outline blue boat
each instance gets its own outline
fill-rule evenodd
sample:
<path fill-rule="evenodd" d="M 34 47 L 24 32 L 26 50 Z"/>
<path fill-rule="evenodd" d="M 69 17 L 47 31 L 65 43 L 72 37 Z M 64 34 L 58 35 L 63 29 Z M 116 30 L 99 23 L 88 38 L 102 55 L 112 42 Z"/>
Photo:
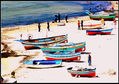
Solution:
<path fill-rule="evenodd" d="M 60 66 L 62 65 L 62 60 L 27 60 L 29 61 L 24 61 L 23 63 L 26 67 L 37 68 L 48 68 Z"/>
<path fill-rule="evenodd" d="M 43 53 L 45 54 L 45 58 L 48 60 L 80 60 L 81 56 L 81 52 L 77 52 L 73 51 L 67 52 L 68 51 L 62 52 L 59 51 L 57 52 L 52 53 L 54 52 L 45 53 L 47 52 Z"/>
<path fill-rule="evenodd" d="M 91 35 L 100 34 L 111 34 L 111 33 L 113 29 L 113 28 L 109 29 L 96 29 L 86 30 L 87 35 Z"/>
<path fill-rule="evenodd" d="M 60 43 L 67 43 L 68 42 L 67 37 L 69 35 L 65 34 L 67 35 L 62 35 L 50 37 L 44 38 L 31 39 L 27 40 L 14 40 L 17 41 L 21 42 L 26 50 L 36 48 L 35 44 L 36 45 L 50 45 Z"/>
<path fill-rule="evenodd" d="M 83 76 L 88 77 L 95 77 L 96 75 L 96 68 L 91 68 L 93 69 L 89 68 L 81 68 L 69 67 L 68 69 L 67 67 L 67 71 L 73 76 L 71 77 L 78 76 L 76 77 L 81 76 L 82 76 L 85 77 Z"/>
<path fill-rule="evenodd" d="M 44 52 L 59 51 L 68 51 L 75 50 L 76 52 L 81 51 L 85 51 L 86 42 L 73 43 L 71 42 L 69 43 L 62 43 L 51 46 L 47 46 L 37 45 L 35 46 L 42 48 L 40 49 Z"/>

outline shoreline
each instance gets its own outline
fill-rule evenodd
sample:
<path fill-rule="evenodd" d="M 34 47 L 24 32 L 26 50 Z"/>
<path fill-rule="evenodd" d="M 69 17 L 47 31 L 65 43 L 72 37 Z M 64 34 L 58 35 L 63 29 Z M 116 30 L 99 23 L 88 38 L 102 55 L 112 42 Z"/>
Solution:
<path fill-rule="evenodd" d="M 26 25 L 22 25 L 10 27 L 7 27 L 1 28 L 1 34 L 4 35 L 9 35 L 9 33 L 12 34 L 10 33 L 15 33 L 15 31 L 28 31 L 37 30 L 38 32 L 38 25 L 37 27 L 38 23 L 32 23 L 34 24 Z M 91 19 L 87 16 L 89 15 L 86 16 L 74 17 L 68 19 L 68 23 L 74 23 L 79 21 L 77 20 L 82 20 L 87 21 Z M 41 23 L 41 32 L 42 30 L 43 29 L 47 29 L 47 22 L 43 22 L 45 23 Z M 56 25 L 60 22 L 54 23 L 51 22 L 53 21 L 48 22 L 50 23 L 50 28 L 56 26 L 58 26 Z M 60 23 L 64 22 L 63 23 L 67 24 L 64 19 L 60 21 L 62 22 Z M 29 29 L 28 30 L 28 28 L 29 28 Z"/>
<path fill-rule="evenodd" d="M 37 23 L 33 23 L 35 24 L 25 25 L 16 26 L 11 28 L 12 27 L 1 28 L 1 37 L 2 39 L 0 40 L 9 44 L 10 41 L 12 43 L 11 46 L 14 46 L 14 44 L 18 44 L 18 48 L 20 49 L 18 52 L 21 57 L 19 56 L 18 57 L 14 56 L 16 57 L 1 58 L 2 62 L 1 63 L 5 64 L 7 68 L 4 72 L 3 74 L 2 72 L 3 77 L 10 77 L 10 72 L 14 70 L 19 72 L 16 73 L 19 73 L 19 75 L 16 75 L 19 79 L 20 75 L 24 75 L 22 74 L 20 74 L 20 72 L 20 68 L 22 73 L 22 66 L 20 65 L 23 65 L 19 62 L 23 61 L 23 60 L 26 56 L 23 55 L 28 55 L 28 57 L 31 56 L 29 59 L 40 59 L 38 58 L 42 59 L 42 57 L 40 57 L 41 53 L 41 52 L 38 51 L 40 50 L 32 50 L 28 51 L 24 50 L 22 45 L 20 43 L 12 41 L 14 40 L 12 39 L 18 39 L 18 37 L 14 35 L 16 35 L 16 33 L 19 34 L 26 32 L 32 32 L 30 33 L 38 31 Z M 88 16 L 83 16 L 85 17 L 80 16 L 82 17 L 73 17 L 67 20 L 70 20 L 68 21 L 70 22 L 65 24 L 69 26 L 66 27 L 70 27 L 70 25 L 73 26 L 77 24 L 78 19 L 88 20 L 86 21 L 90 20 Z M 71 31 L 70 32 L 74 33 L 70 35 L 72 35 L 76 33 L 78 32 L 83 35 L 85 38 L 83 39 L 88 39 L 88 42 L 92 42 L 90 41 L 93 40 L 91 37 L 85 37 L 86 36 L 82 34 L 85 32 L 83 31 L 78 31 L 74 32 L 73 30 L 71 30 L 67 31 L 67 32 Z M 46 22 L 42 23 L 41 22 L 41 27 L 42 27 L 41 31 L 44 31 L 42 32 L 41 32 L 38 34 L 42 36 L 42 35 L 45 30 L 46 31 L 47 30 L 46 23 Z M 50 22 L 51 24 L 51 26 L 49 27 L 54 28 L 59 28 L 57 25 L 57 23 L 54 23 Z M 104 41 L 110 40 L 111 42 L 112 42 L 116 40 L 113 38 L 113 34 L 110 38 L 103 37 L 104 38 L 108 39 Z M 99 48 L 96 49 L 99 49 L 102 53 L 103 51 L 104 50 L 100 50 L 101 47 L 102 49 L 104 44 L 99 44 L 101 43 L 97 42 Z M 99 69 L 100 67 L 99 71 L 101 68 L 99 64 L 98 66 L 98 63 L 100 63 L 99 60 L 96 59 L 96 57 L 94 57 L 93 60 L 95 59 L 96 61 L 94 62 L 96 62 L 98 67 Z M 93 56 L 95 55 L 99 56 L 98 55 L 94 53 L 97 53 L 94 49 L 95 52 L 92 53 Z M 102 41 L 101 36 L 96 36 L 97 38 L 99 37 L 100 41 L 101 39 Z M 11 64 L 14 66 L 12 67 L 8 67 L 9 66 L 11 65 L 8 65 Z M 65 20 L 62 20 L 60 21 L 65 23 Z M 91 48 L 91 45 L 86 46 L 90 48 Z M 72 77 L 71 79 L 69 75 L 69 79 L 67 80 L 71 80 L 70 79 L 72 80 Z M 98 53 L 100 56 L 101 54 L 98 51 Z M 103 71 L 102 69 L 102 72 L 106 72 L 106 70 Z M 90 51 L 91 51 L 91 49 L 87 49 Z M 61 27 L 62 30 L 64 28 L 62 27 Z M 81 36 L 77 34 L 77 35 L 81 37 Z M 5 37 L 6 35 L 6 39 L 4 39 Z M 111 55 L 107 54 L 105 55 L 109 55 L 109 56 Z M 79 82 L 77 78 L 76 80 Z M 9 64 L 7 64 L 6 63 L 8 62 Z M 111 41 L 110 39 L 111 39 L 113 40 Z M 103 60 L 102 60 L 103 62 L 105 61 Z M 102 78 L 104 76 L 103 74 Z M 75 80 L 71 81 L 73 82 Z M 53 32 L 49 33 L 50 34 Z M 10 37 L 12 38 L 7 38 Z M 93 47 L 92 50 L 93 52 Z M 16 66 L 15 64 L 16 61 Z M 42 72 L 41 74 L 43 75 Z M 66 73 L 65 74 L 67 77 Z M 20 79 L 19 80 L 21 83 Z M 116 29 L 115 31 L 117 31 Z M 97 63 L 96 60 L 97 61 L 98 61 Z M 112 63 L 111 65 L 113 65 Z M 4 66 L 3 68 L 5 68 Z M 65 69 L 64 67 L 63 69 Z M 44 80 L 46 80 L 45 78 Z M 115 32 L 114 33 L 115 35 Z M 32 51 L 34 52 L 31 52 Z M 114 55 L 115 57 L 115 54 Z M 113 73 L 113 70 L 112 71 Z M 118 75 L 118 72 L 117 73 Z"/>

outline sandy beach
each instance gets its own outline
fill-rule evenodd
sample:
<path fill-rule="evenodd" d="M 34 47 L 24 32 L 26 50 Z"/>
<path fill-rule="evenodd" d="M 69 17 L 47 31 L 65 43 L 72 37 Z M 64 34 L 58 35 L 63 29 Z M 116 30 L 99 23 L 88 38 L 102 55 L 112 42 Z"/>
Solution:
<path fill-rule="evenodd" d="M 46 25 L 47 27 L 46 22 L 41 24 L 41 32 L 38 32 L 38 24 L 36 23 L 29 25 L 17 26 L 13 27 L 1 28 L 1 52 L 3 53 L 7 51 L 12 52 L 14 52 L 14 54 L 10 54 L 9 57 L 2 57 L 1 60 L 1 74 L 4 78 L 6 77 L 10 77 L 10 73 L 13 71 L 17 72 L 16 73 L 16 78 L 18 83 L 108 83 L 106 82 L 113 83 L 117 83 L 118 81 L 118 19 L 117 21 L 117 25 L 115 26 L 114 27 L 113 21 L 105 21 L 105 27 L 108 28 L 113 28 L 111 35 L 96 35 L 92 36 L 86 35 L 86 30 L 78 30 L 78 26 L 77 24 L 78 20 L 84 20 L 85 23 L 91 22 L 95 22 L 94 20 L 90 20 L 88 16 L 84 16 L 82 17 L 70 18 L 68 23 L 65 23 L 65 20 L 60 21 L 63 22 L 67 25 L 63 26 L 57 26 L 57 23 L 54 23 L 50 22 L 50 31 L 47 30 Z M 45 59 L 44 55 L 40 49 L 29 50 L 25 50 L 23 46 L 20 42 L 14 41 L 20 39 L 20 34 L 24 35 L 23 36 L 22 39 L 27 39 L 28 35 L 32 35 L 32 38 L 40 38 L 48 36 L 48 37 L 53 36 L 65 34 L 68 34 L 68 41 L 71 42 L 81 42 L 86 41 L 86 51 L 84 52 L 91 52 L 92 60 L 92 66 L 96 67 L 96 75 L 99 77 L 91 78 L 85 78 L 83 77 L 79 78 L 73 77 L 68 73 L 67 68 L 73 66 L 88 66 L 88 54 L 81 54 L 81 61 L 79 62 L 62 62 L 62 67 L 51 68 L 45 69 L 33 69 L 25 67 L 22 63 L 26 60 L 35 59 Z M 111 3 L 113 3 L 114 7 L 118 7 L 115 1 Z M 116 72 L 114 76 L 113 73 Z M 7 45 L 6 47 L 4 46 Z"/>

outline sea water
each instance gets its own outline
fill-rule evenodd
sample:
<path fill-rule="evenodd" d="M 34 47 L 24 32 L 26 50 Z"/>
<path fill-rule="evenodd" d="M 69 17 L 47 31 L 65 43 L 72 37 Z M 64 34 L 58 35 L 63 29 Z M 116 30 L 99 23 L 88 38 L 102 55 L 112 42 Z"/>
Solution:
<path fill-rule="evenodd" d="M 92 8 L 92 12 L 97 12 L 103 10 L 101 9 L 102 8 L 104 8 L 110 5 L 111 5 L 111 4 L 105 1 L 89 1 L 91 2 L 87 1 L 1 1 L 1 24 L 2 28 L 4 27 L 11 26 L 22 25 L 26 25 L 34 23 L 44 22 L 49 21 L 53 21 L 55 17 L 54 16 L 59 13 L 61 14 L 61 19 L 64 19 L 65 18 L 65 14 L 69 15 L 68 16 L 68 18 L 80 16 L 83 16 L 88 15 L 84 12 L 90 8 Z M 101 8 L 98 8 L 96 8 L 96 7 L 101 4 L 101 7 Z"/>

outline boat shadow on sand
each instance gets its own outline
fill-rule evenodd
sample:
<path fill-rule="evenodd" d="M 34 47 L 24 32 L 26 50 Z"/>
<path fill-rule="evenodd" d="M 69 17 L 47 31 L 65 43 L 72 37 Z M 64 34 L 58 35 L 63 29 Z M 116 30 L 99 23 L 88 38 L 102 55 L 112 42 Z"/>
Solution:
<path fill-rule="evenodd" d="M 72 77 L 79 78 L 99 78 L 99 76 L 97 75 L 93 77 L 89 76 L 81 76 L 77 75 Z"/>
<path fill-rule="evenodd" d="M 84 63 L 86 61 L 74 60 L 65 60 L 62 62 L 73 62 Z"/>
<path fill-rule="evenodd" d="M 97 35 L 106 36 L 110 35 L 108 36 L 115 35 L 117 34 L 93 34 L 91 35 L 87 35 L 90 36 L 96 36 Z"/>

